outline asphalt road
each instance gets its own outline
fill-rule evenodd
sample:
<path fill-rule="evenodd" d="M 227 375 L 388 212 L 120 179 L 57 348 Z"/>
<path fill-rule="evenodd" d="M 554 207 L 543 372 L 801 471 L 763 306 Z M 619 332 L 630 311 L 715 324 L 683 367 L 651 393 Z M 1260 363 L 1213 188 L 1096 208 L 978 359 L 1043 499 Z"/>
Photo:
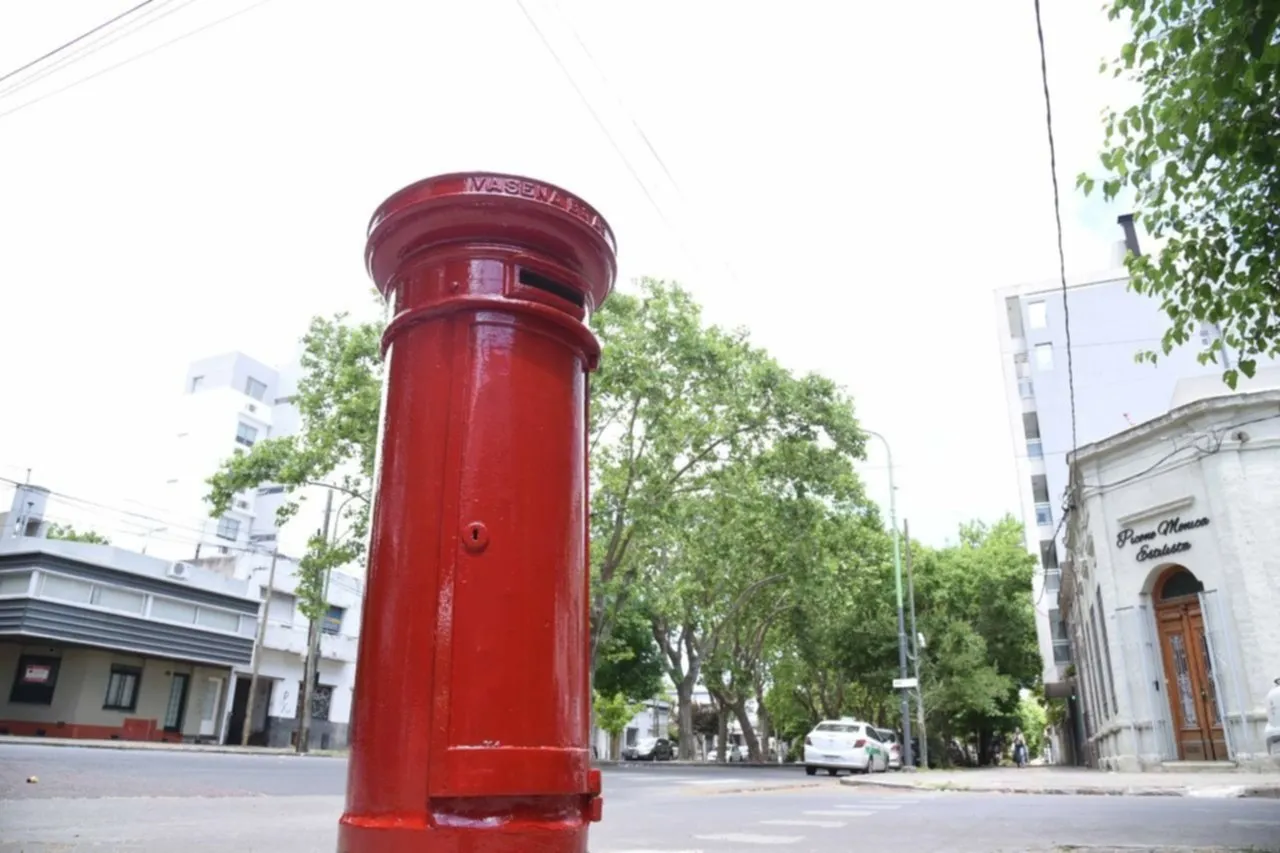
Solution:
<path fill-rule="evenodd" d="M 809 779 L 793 768 L 761 769 L 641 765 L 605 769 L 605 820 L 590 830 L 592 853 L 738 853 L 776 847 L 787 853 L 835 853 L 848 850 L 971 853 L 1047 850 L 1068 846 L 1101 849 L 1182 850 L 1197 848 L 1280 850 L 1280 801 L 996 795 L 957 793 L 905 793 L 847 788 L 823 778 Z M 345 762 L 337 759 L 0 746 L 0 850 L 4 853 L 63 853 L 127 851 L 131 853 L 332 853 L 345 780 Z"/>

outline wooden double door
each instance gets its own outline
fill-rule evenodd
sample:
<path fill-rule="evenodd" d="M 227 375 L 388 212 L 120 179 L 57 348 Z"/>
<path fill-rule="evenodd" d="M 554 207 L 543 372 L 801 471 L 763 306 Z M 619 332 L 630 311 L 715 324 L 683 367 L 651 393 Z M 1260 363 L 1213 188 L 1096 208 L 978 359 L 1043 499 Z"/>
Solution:
<path fill-rule="evenodd" d="M 1198 596 L 1188 596 L 1161 602 L 1155 610 L 1166 677 L 1167 695 L 1171 708 L 1179 759 L 1189 761 L 1224 761 L 1229 759 L 1213 674 L 1213 663 Z"/>

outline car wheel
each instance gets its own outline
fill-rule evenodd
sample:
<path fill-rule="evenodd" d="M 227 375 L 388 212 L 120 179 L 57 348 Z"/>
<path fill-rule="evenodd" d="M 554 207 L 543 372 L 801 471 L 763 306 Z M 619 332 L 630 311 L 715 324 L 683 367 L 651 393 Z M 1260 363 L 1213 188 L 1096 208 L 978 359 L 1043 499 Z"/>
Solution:
<path fill-rule="evenodd" d="M 833 777 L 837 776 L 838 772 L 835 768 L 828 768 L 827 772 L 829 776 Z"/>
<path fill-rule="evenodd" d="M 806 775 L 811 776 L 815 776 L 817 772 L 817 768 L 813 766 L 806 765 L 805 768 Z"/>

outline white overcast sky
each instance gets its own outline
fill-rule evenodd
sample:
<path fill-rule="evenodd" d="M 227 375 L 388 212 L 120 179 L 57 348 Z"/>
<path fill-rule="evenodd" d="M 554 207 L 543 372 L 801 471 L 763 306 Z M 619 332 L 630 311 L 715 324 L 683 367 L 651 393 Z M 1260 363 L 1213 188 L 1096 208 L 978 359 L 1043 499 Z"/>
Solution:
<path fill-rule="evenodd" d="M 373 310 L 361 255 L 368 216 L 385 195 L 420 176 L 461 169 L 509 170 L 562 184 L 600 208 L 619 235 L 622 283 L 644 274 L 678 280 L 693 290 L 714 323 L 745 326 L 789 368 L 825 372 L 851 391 L 864 424 L 890 438 L 897 466 L 899 507 L 917 538 L 942 545 L 966 519 L 1016 511 L 1018 499 L 995 330 L 994 288 L 1055 277 L 1057 265 L 1035 21 L 1031 0 L 922 0 L 912 3 L 524 0 L 612 136 L 611 144 L 515 0 L 266 0 L 167 0 L 153 23 L 29 85 L 0 82 L 0 337 L 7 367 L 0 411 L 0 477 L 21 478 L 117 508 L 154 490 L 149 469 L 189 360 L 236 349 L 272 363 L 290 359 L 311 315 Z M 1100 109 L 1118 95 L 1097 71 L 1119 35 L 1093 1 L 1044 0 L 1069 274 L 1105 268 L 1120 213 L 1073 193 L 1074 174 L 1096 163 Z M 124 10 L 138 0 L 0 0 L 0 75 Z M 864 472 L 874 497 L 887 500 L 883 451 L 874 445 Z M 79 80 L 240 10 L 246 12 L 85 82 Z M 84 519 L 117 535 L 109 516 Z"/>

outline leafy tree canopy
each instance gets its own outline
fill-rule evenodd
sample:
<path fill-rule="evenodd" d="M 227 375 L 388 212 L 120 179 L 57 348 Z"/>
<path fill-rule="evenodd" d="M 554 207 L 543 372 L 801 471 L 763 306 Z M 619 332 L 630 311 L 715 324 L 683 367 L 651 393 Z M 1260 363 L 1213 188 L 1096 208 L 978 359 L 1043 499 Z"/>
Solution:
<path fill-rule="evenodd" d="M 1201 322 L 1215 325 L 1222 334 L 1198 355 L 1202 363 L 1223 363 L 1225 381 L 1234 389 L 1240 373 L 1252 377 L 1259 358 L 1280 355 L 1280 228 L 1273 213 L 1280 205 L 1280 47 L 1275 36 L 1280 6 L 1275 0 L 1111 0 L 1109 17 L 1127 16 L 1132 33 L 1115 61 L 1103 64 L 1103 71 L 1132 79 L 1142 90 L 1138 104 L 1106 115 L 1101 176 L 1080 175 L 1077 182 L 1087 194 L 1099 182 L 1108 201 L 1125 189 L 1132 190 L 1139 220 L 1152 236 L 1168 240 L 1156 254 L 1127 258 L 1133 290 L 1160 299 L 1170 322 L 1161 342 L 1164 356 L 1193 339 Z M 1238 359 L 1224 364 L 1224 344 Z M 1158 354 L 1148 351 L 1138 357 L 1154 362 Z"/>
<path fill-rule="evenodd" d="M 107 537 L 92 530 L 77 531 L 71 524 L 64 525 L 56 523 L 50 523 L 46 532 L 46 538 L 56 540 L 72 541 L 93 544 L 110 545 L 111 541 Z"/>

